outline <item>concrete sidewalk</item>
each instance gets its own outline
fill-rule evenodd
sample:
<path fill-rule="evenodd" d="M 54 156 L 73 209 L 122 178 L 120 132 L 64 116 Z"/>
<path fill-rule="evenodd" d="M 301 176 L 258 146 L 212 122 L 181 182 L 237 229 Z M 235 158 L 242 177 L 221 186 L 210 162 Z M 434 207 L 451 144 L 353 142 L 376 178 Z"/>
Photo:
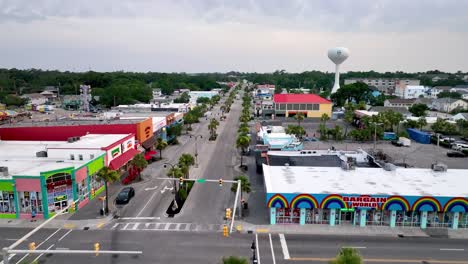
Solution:
<path fill-rule="evenodd" d="M 55 228 L 74 229 L 91 229 L 89 230 L 96 229 L 100 229 L 108 222 L 112 219 L 112 216 L 108 216 L 104 218 L 97 219 L 79 220 L 57 219 L 62 216 L 58 216 L 58 217 L 50 222 L 42 228 L 52 228 L 57 229 Z M 33 222 L 29 219 L 0 219 L 0 227 L 17 228 L 35 228 L 41 224 L 46 220 L 37 220 Z"/>
<path fill-rule="evenodd" d="M 395 237 L 431 237 L 423 229 L 412 227 L 407 227 L 403 228 L 399 227 L 392 228 L 384 226 L 368 226 L 364 227 L 354 226 L 340 226 L 318 225 L 256 225 L 241 221 L 235 221 L 235 227 L 241 227 L 240 233 L 274 233 L 293 234 L 316 235 L 329 235 L 362 236 L 372 236 Z M 448 238 L 461 239 L 468 239 L 468 229 L 461 229 L 457 230 L 448 230 Z"/>

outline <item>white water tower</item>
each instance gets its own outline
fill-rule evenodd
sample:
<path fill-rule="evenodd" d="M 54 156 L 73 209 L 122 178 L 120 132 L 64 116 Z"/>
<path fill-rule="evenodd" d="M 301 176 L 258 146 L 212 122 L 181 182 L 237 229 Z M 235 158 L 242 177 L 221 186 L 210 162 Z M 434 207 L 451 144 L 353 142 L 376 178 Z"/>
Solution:
<path fill-rule="evenodd" d="M 349 51 L 347 48 L 341 47 L 336 47 L 328 50 L 328 56 L 331 61 L 336 64 L 335 75 L 335 80 L 334 85 L 332 89 L 331 94 L 335 93 L 340 88 L 339 79 L 339 68 L 340 64 L 344 62 L 349 56 Z"/>

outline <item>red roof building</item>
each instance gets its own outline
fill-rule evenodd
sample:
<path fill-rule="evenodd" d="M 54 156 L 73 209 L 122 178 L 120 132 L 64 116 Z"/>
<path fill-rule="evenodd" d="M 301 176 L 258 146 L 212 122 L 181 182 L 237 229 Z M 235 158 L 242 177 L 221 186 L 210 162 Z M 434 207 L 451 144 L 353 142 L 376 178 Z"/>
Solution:
<path fill-rule="evenodd" d="M 275 94 L 273 98 L 274 103 L 275 115 L 278 116 L 285 116 L 287 117 L 299 113 L 303 113 L 307 117 L 321 117 L 324 113 L 331 117 L 332 106 L 332 102 L 326 99 L 314 94 Z"/>

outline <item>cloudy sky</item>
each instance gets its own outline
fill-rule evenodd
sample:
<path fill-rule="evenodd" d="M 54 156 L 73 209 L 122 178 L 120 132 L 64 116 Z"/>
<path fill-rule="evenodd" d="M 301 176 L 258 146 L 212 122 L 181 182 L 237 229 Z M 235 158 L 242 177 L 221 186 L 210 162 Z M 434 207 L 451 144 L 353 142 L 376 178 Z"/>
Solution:
<path fill-rule="evenodd" d="M 97 71 L 116 71 L 206 72 L 245 71 L 270 72 L 279 69 L 295 72 L 310 70 L 333 71 L 334 67 L 326 55 L 327 49 L 336 46 L 349 47 L 351 55 L 341 68 L 345 71 L 351 70 L 360 71 L 423 71 L 434 69 L 449 71 L 468 71 L 468 0 L 252 0 L 81 0 L 77 1 L 61 0 L 0 0 L 0 67 L 33 68 L 85 71 L 91 69 Z"/>

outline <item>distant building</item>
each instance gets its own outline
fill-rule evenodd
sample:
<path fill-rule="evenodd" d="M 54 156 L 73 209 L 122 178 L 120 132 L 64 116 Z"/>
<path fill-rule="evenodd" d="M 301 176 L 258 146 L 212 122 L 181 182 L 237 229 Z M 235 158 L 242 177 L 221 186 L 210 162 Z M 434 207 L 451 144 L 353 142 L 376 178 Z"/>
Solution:
<path fill-rule="evenodd" d="M 20 97 L 29 100 L 29 103 L 35 105 L 40 105 L 45 104 L 48 100 L 49 99 L 45 96 L 39 93 L 32 93 L 28 94 L 24 94 Z"/>
<path fill-rule="evenodd" d="M 450 76 L 447 74 L 436 74 L 438 75 L 433 75 L 431 80 L 433 81 L 431 82 L 438 82 L 438 81 L 447 79 Z"/>
<path fill-rule="evenodd" d="M 294 115 L 298 113 L 303 113 L 307 117 L 313 117 L 320 118 L 324 113 L 331 117 L 332 103 L 328 100 L 314 94 L 275 94 L 273 99 L 275 106 L 275 115 L 278 116 L 286 116 L 286 117 Z"/>
<path fill-rule="evenodd" d="M 449 86 L 434 86 L 430 91 L 430 97 L 433 98 L 438 98 L 438 94 L 442 92 L 451 92 L 449 91 L 453 88 Z"/>
<path fill-rule="evenodd" d="M 384 101 L 384 106 L 387 107 L 403 107 L 408 108 L 412 106 L 415 103 L 416 99 L 407 99 L 397 98 L 395 99 L 388 99 Z"/>
<path fill-rule="evenodd" d="M 432 103 L 430 107 L 432 109 L 436 109 L 437 111 L 444 112 L 450 112 L 456 109 L 467 109 L 468 107 L 468 103 L 465 101 L 461 99 L 445 98 L 438 98 L 440 99 L 435 99 Z"/>
<path fill-rule="evenodd" d="M 190 91 L 189 93 L 190 97 L 190 101 L 192 104 L 196 104 L 198 98 L 202 98 L 203 97 L 211 99 L 214 96 L 220 94 L 216 91 Z"/>
<path fill-rule="evenodd" d="M 369 111 L 380 112 L 392 111 L 394 112 L 401 113 L 404 117 L 411 116 L 411 114 L 406 107 L 392 107 L 378 106 L 374 106 L 370 108 Z"/>
<path fill-rule="evenodd" d="M 385 94 L 389 95 L 393 94 L 396 86 L 401 84 L 410 85 L 420 85 L 420 80 L 414 79 L 395 79 L 375 78 L 353 78 L 349 79 L 345 79 L 345 85 L 354 83 L 358 82 L 362 82 L 370 86 L 374 86 L 380 91 Z"/>
<path fill-rule="evenodd" d="M 456 121 L 457 120 L 461 119 L 467 121 L 468 121 L 468 113 L 459 113 L 455 115 L 451 118 Z"/>
<path fill-rule="evenodd" d="M 411 85 L 401 84 L 395 86 L 395 90 L 394 95 L 404 99 L 410 99 L 428 96 L 430 89 L 431 88 L 423 86 L 417 85 Z"/>

